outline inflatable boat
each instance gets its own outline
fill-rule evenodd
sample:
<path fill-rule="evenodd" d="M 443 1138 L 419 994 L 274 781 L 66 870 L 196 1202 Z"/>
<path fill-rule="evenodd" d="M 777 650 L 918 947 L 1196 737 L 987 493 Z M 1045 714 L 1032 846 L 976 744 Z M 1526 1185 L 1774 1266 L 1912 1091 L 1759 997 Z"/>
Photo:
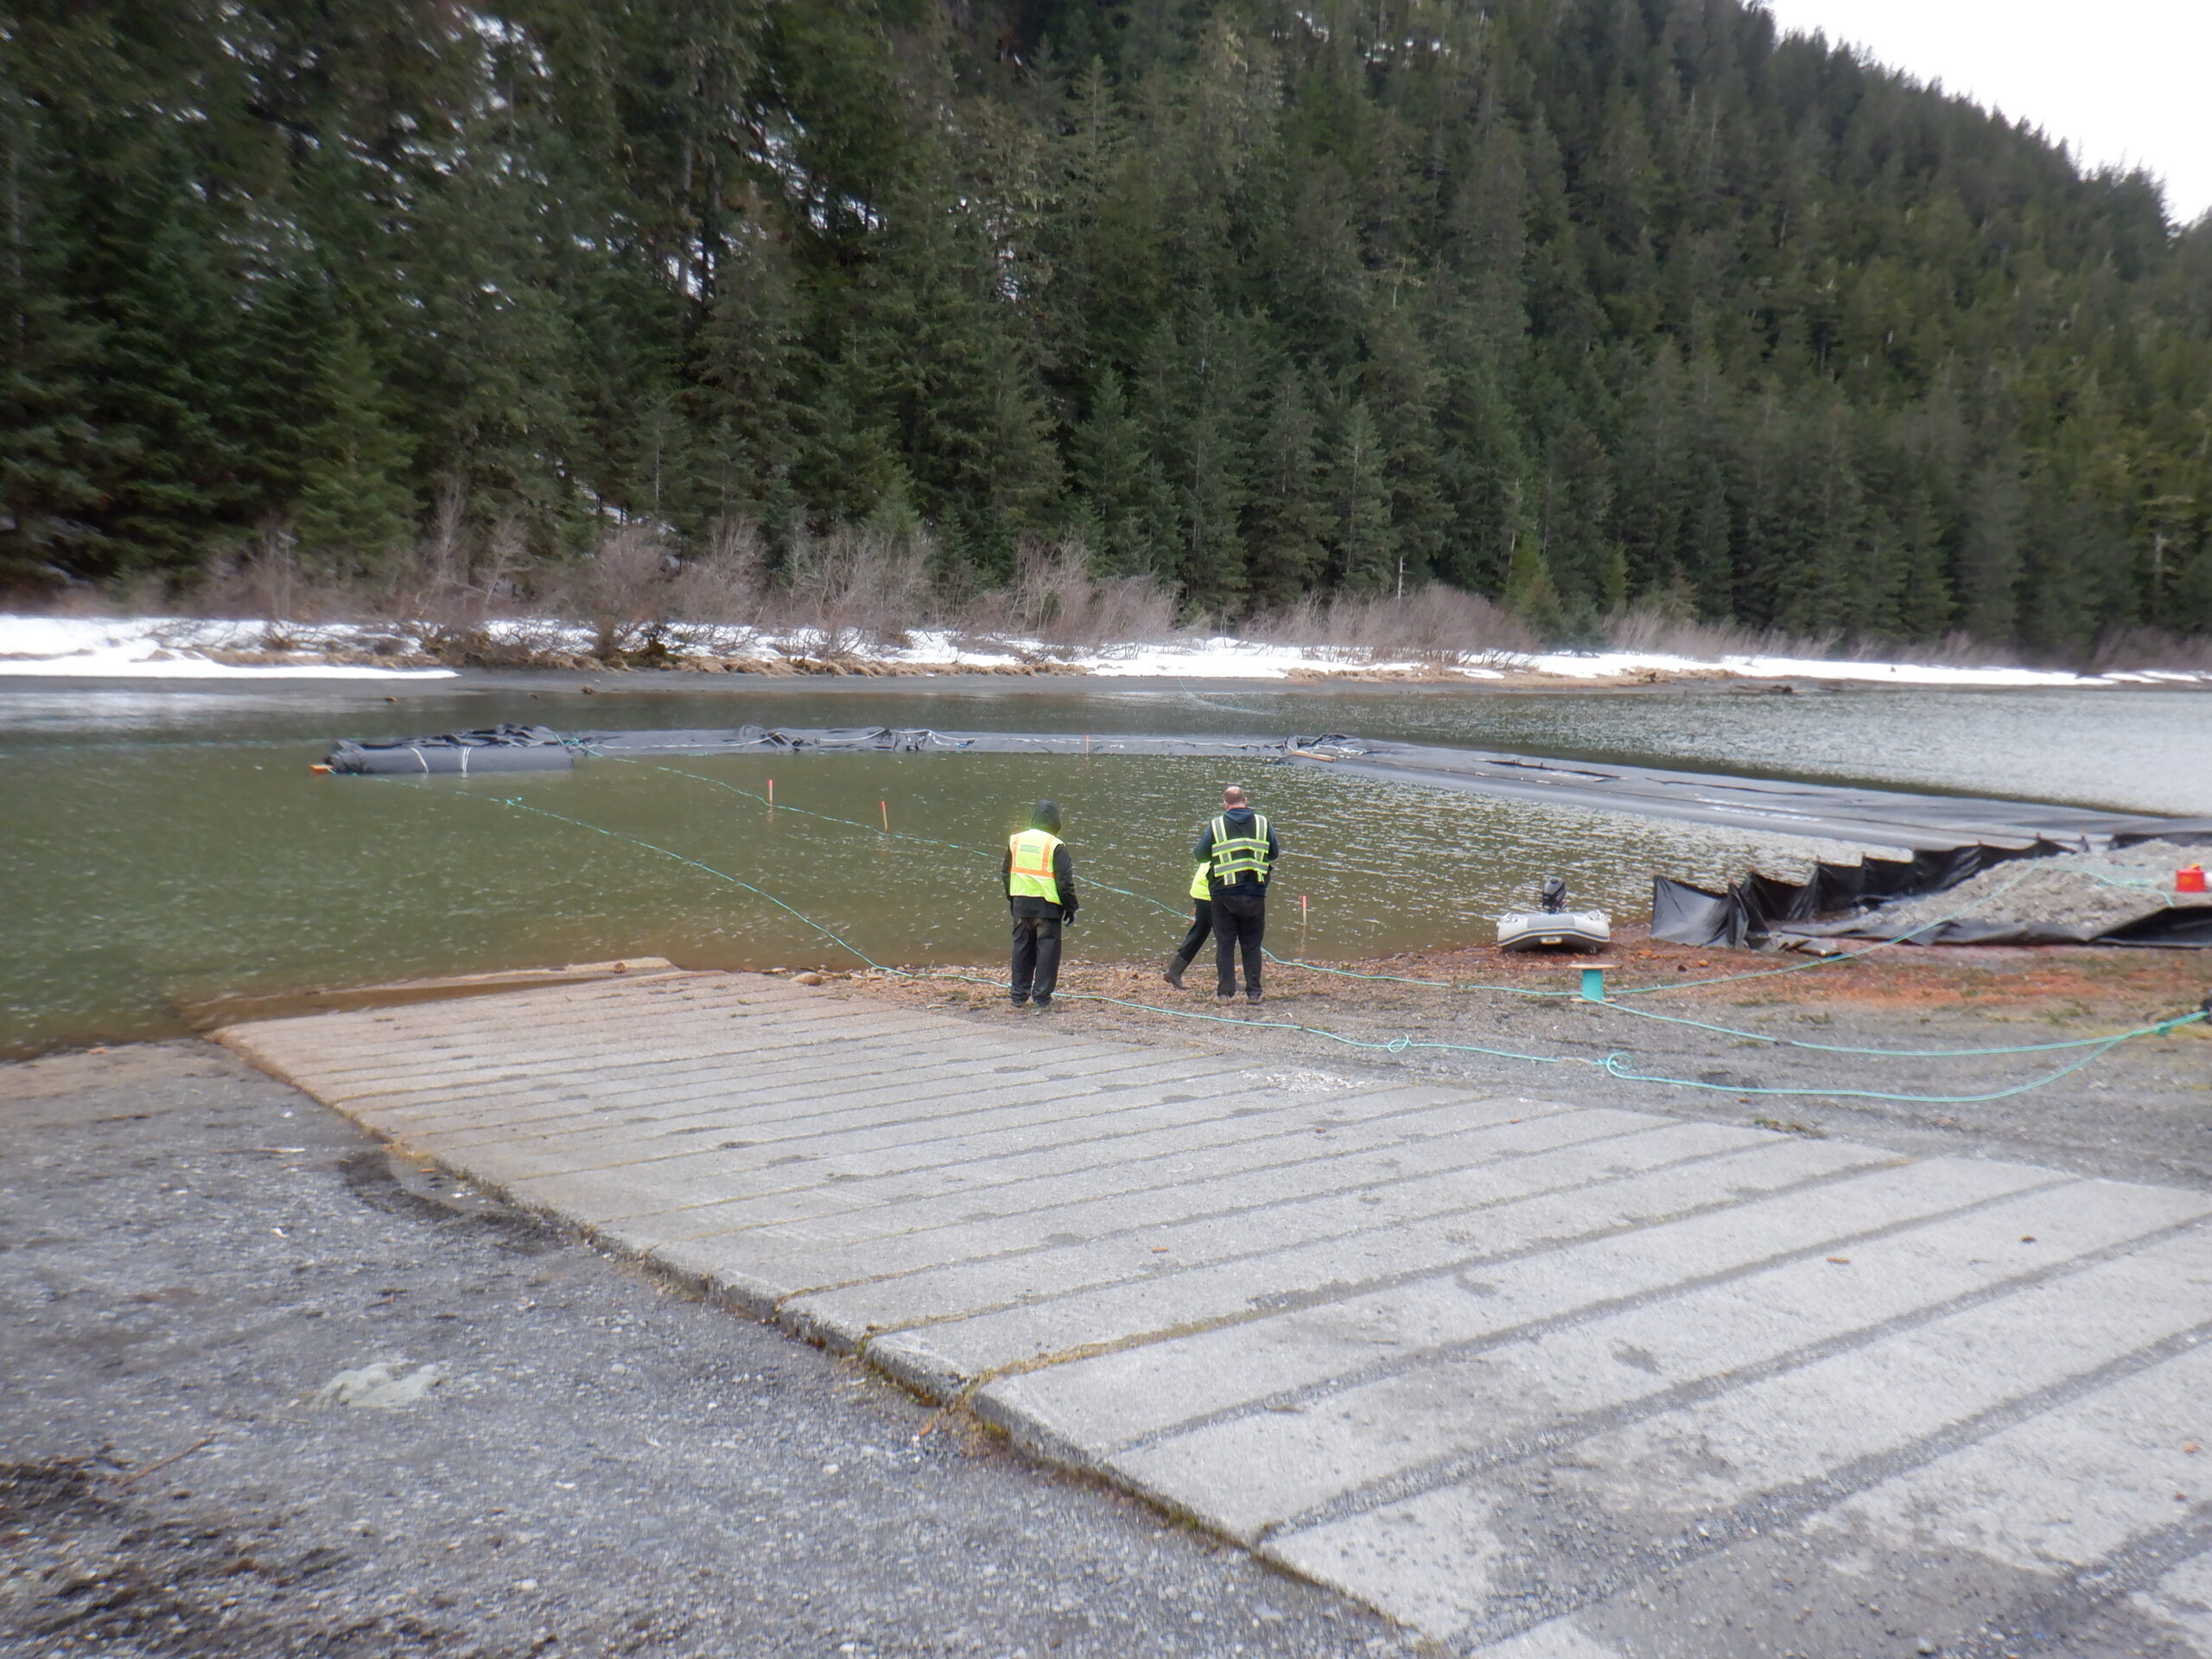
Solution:
<path fill-rule="evenodd" d="M 1497 942 L 1501 950 L 1541 949 L 1603 950 L 1611 944 L 1610 914 L 1601 910 L 1569 910 L 1565 880 L 1556 876 L 1545 880 L 1536 910 L 1503 913 L 1497 921 Z"/>

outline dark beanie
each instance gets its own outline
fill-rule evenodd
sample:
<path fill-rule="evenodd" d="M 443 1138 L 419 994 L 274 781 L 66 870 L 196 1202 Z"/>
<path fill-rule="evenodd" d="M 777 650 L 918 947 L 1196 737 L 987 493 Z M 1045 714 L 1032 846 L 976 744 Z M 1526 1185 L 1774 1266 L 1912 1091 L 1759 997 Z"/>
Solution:
<path fill-rule="evenodd" d="M 1061 826 L 1061 814 L 1057 804 L 1048 799 L 1036 802 L 1031 815 L 1032 827 L 1058 834 Z"/>

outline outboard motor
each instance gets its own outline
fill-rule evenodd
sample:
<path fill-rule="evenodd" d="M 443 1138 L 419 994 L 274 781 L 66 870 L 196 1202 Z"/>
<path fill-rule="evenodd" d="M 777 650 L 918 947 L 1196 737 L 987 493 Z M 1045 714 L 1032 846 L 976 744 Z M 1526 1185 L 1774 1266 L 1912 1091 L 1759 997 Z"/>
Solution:
<path fill-rule="evenodd" d="M 1544 878 L 1537 896 L 1538 907 L 1533 911 L 1509 912 L 1498 918 L 1497 941 L 1503 950 L 1562 949 L 1572 950 L 1602 950 L 1611 943 L 1610 917 L 1603 910 L 1571 910 L 1566 880 L 1555 875 Z"/>

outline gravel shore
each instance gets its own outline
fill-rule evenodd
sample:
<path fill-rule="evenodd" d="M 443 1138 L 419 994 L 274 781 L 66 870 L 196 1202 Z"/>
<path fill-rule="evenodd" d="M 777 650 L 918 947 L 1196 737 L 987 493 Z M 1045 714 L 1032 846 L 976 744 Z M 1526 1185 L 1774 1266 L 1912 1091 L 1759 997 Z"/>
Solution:
<path fill-rule="evenodd" d="M 1051 1019 L 1070 1028 L 1234 1052 L 1271 1064 L 1402 1071 L 1480 1082 L 1502 1092 L 1837 1135 L 1910 1153 L 2014 1157 L 2120 1179 L 2212 1185 L 2212 1026 L 2202 1020 L 2129 1041 L 2091 1058 L 2092 1048 L 2036 1048 L 2108 1036 L 2199 1008 L 2212 990 L 2212 952 L 2082 947 L 1878 947 L 1831 960 L 1652 943 L 1643 928 L 1623 928 L 1605 958 L 1512 957 L 1485 948 L 1271 971 L 1262 1004 L 1216 1004 L 1210 962 L 1201 961 L 1178 995 L 1153 969 L 1070 962 Z M 968 1012 L 988 1021 L 1040 1016 L 1010 1012 L 999 988 L 1003 969 L 958 981 L 856 976 L 869 994 Z M 1575 999 L 1581 966 L 1603 963 L 1613 1000 L 1601 1007 Z M 2018 1049 L 2008 1053 L 1929 1053 L 1954 1049 Z"/>
<path fill-rule="evenodd" d="M 1956 917 L 1992 924 L 2038 923 L 2082 929 L 2089 935 L 2126 925 L 2169 907 L 2212 907 L 2212 894 L 2176 893 L 2175 873 L 2185 865 L 2205 862 L 2209 852 L 2158 841 L 2095 854 L 2068 854 L 1997 865 L 1946 892 L 1884 906 L 1860 918 L 1861 925 L 1892 935 Z"/>

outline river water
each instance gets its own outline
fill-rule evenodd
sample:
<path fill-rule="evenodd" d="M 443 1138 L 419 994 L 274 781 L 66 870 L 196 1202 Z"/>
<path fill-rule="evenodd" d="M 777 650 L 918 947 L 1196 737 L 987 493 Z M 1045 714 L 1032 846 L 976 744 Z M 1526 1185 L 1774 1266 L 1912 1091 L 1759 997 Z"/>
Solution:
<path fill-rule="evenodd" d="M 1091 959 L 1156 961 L 1176 940 L 1193 832 L 1228 779 L 1217 761 L 922 754 L 581 762 L 574 774 L 469 780 L 331 779 L 308 771 L 334 736 L 393 737 L 519 719 L 573 729 L 766 723 L 1277 735 L 1320 731 L 2158 811 L 2212 815 L 2212 696 L 2184 690 L 1850 691 L 1777 696 L 1706 689 L 1521 694 L 1369 688 L 1324 690 L 1100 682 L 703 682 L 693 677 L 622 677 L 588 696 L 573 677 L 484 676 L 462 681 L 117 689 L 27 680 L 0 688 L 0 1053 L 175 1033 L 221 1000 L 414 976 L 655 954 L 696 966 L 994 963 L 1003 948 L 998 852 L 1031 798 L 1058 800 L 1089 893 L 1069 949 Z M 1846 844 L 1486 800 L 1300 768 L 1244 777 L 1287 845 L 1269 938 L 1279 952 L 1338 957 L 1488 939 L 1491 918 L 1554 872 L 1625 919 L 1644 916 L 1654 874 L 1715 882 L 1754 864 L 1781 874 L 1860 850 Z"/>

